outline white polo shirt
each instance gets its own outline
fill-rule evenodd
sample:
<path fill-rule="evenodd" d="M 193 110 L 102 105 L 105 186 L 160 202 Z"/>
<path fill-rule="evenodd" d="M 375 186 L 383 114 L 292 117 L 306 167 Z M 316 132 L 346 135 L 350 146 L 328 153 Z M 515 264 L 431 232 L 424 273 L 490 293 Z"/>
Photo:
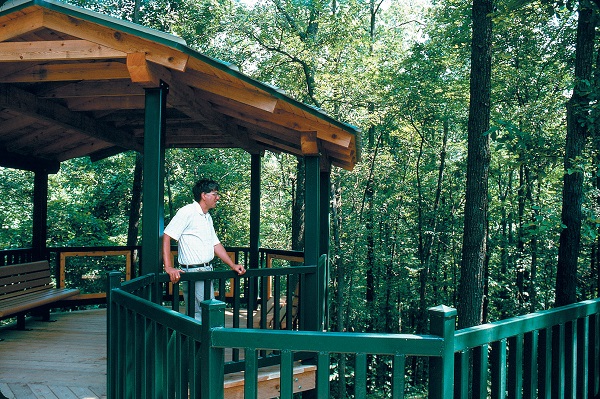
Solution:
<path fill-rule="evenodd" d="M 163 232 L 178 242 L 178 260 L 179 264 L 188 265 L 193 265 L 211 262 L 214 257 L 214 246 L 220 243 L 220 242 L 215 232 L 211 215 L 203 212 L 198 202 L 195 201 L 179 209 Z"/>

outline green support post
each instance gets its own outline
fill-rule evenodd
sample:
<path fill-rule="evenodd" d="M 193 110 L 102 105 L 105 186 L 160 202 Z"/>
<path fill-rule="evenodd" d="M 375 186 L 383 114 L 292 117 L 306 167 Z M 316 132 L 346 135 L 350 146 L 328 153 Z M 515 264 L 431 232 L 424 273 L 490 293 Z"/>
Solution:
<path fill-rule="evenodd" d="M 222 399 L 224 396 L 224 349 L 211 347 L 211 336 L 213 329 L 225 326 L 225 303 L 212 299 L 201 302 L 202 314 L 202 334 L 201 355 L 203 367 L 200 368 L 201 384 L 201 399 Z"/>
<path fill-rule="evenodd" d="M 330 278 L 329 244 L 330 238 L 330 210 L 331 196 L 330 191 L 331 179 L 330 169 L 326 171 L 321 171 L 320 176 L 320 253 L 321 259 L 325 256 L 323 263 L 322 273 L 318 274 L 320 279 L 319 284 L 320 289 L 319 298 L 323 298 L 321 302 L 321 323 L 320 330 L 329 330 L 329 315 L 327 303 L 329 294 L 328 287 L 328 282 Z"/>
<path fill-rule="evenodd" d="M 251 161 L 250 212 L 250 223 L 249 252 L 248 267 L 251 269 L 259 269 L 260 229 L 260 215 L 261 193 L 261 156 L 258 154 L 251 154 Z M 249 297 L 249 308 L 256 309 L 259 292 L 258 279 L 252 280 L 252 288 L 246 293 Z"/>
<path fill-rule="evenodd" d="M 430 320 L 430 328 L 431 334 L 442 337 L 444 342 L 443 351 L 440 357 L 434 357 L 430 359 L 429 388 L 429 399 L 452 399 L 454 392 L 454 338 L 456 318 L 457 313 L 456 309 L 441 305 L 428 309 Z"/>
<path fill-rule="evenodd" d="M 320 252 L 319 246 L 320 240 L 320 160 L 319 156 L 307 156 L 305 159 L 305 178 L 306 182 L 305 187 L 306 192 L 305 199 L 305 265 L 317 265 L 319 260 Z M 307 275 L 306 280 L 306 286 L 301 297 L 302 303 L 301 310 L 305 319 L 304 329 L 311 331 L 319 331 L 322 325 L 323 316 L 321 303 L 324 302 L 324 298 L 318 295 L 322 294 L 319 283 L 322 279 L 317 275 Z"/>
<path fill-rule="evenodd" d="M 249 263 L 249 267 L 255 269 L 259 267 L 260 230 L 260 216 L 261 194 L 261 158 L 260 154 L 251 154 L 251 175 L 250 220 L 250 240 Z"/>
<path fill-rule="evenodd" d="M 152 273 L 160 273 L 162 269 L 161 241 L 164 227 L 164 171 L 165 149 L 165 124 L 166 98 L 168 90 L 168 85 L 161 83 L 160 87 L 146 89 L 145 96 L 144 156 L 143 163 L 143 203 L 142 226 L 141 275 Z M 158 302 L 161 296 L 161 285 L 156 283 L 156 288 L 153 294 L 153 301 Z"/>

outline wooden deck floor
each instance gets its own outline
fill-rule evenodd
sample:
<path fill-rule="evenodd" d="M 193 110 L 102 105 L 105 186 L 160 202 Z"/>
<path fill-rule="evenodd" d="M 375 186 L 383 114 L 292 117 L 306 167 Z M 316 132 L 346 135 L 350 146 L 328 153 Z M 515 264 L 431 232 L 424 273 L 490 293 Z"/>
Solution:
<path fill-rule="evenodd" d="M 14 325 L 0 328 L 0 392 L 5 397 L 12 399 L 87 399 L 106 398 L 106 309 L 97 309 L 62 313 L 52 313 L 51 318 L 56 322 L 44 322 L 31 318 L 27 320 L 26 326 L 30 331 L 21 331 L 14 329 Z M 279 384 L 279 371 L 272 368 L 259 369 L 259 398 L 269 398 L 278 396 Z M 315 388 L 315 366 L 307 366 L 297 365 L 294 369 L 294 392 Z M 243 372 L 228 376 L 225 382 L 225 397 L 229 399 L 243 398 Z M 232 316 L 226 311 L 226 324 L 231 321 L 227 316 Z"/>
<path fill-rule="evenodd" d="M 26 399 L 46 398 L 51 399 L 106 398 L 106 311 L 102 309 L 61 313 L 52 313 L 52 319 L 57 322 L 46 322 L 28 319 L 26 326 L 31 331 L 18 331 L 9 327 L 0 328 L 0 369 L 0 392 L 7 398 Z"/>

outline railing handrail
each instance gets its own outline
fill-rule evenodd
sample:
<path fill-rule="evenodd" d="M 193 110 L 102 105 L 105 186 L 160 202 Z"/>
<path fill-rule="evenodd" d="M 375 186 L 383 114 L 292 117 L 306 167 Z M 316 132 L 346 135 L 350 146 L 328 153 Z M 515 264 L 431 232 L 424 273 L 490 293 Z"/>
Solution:
<path fill-rule="evenodd" d="M 444 343 L 443 338 L 433 335 L 374 333 L 344 332 L 291 331 L 283 330 L 237 329 L 224 327 L 212 329 L 211 346 L 217 348 L 242 348 L 256 350 L 289 350 L 293 352 L 320 352 L 343 353 L 364 353 L 382 355 L 391 355 L 402 354 L 408 356 L 423 356 L 432 357 L 441 355 Z M 248 344 L 239 344 L 243 342 Z"/>
<path fill-rule="evenodd" d="M 454 339 L 454 351 L 458 352 L 523 334 L 548 328 L 559 325 L 596 314 L 600 314 L 600 298 L 592 300 L 588 300 L 553 309 L 545 310 L 467 328 L 456 331 Z"/>

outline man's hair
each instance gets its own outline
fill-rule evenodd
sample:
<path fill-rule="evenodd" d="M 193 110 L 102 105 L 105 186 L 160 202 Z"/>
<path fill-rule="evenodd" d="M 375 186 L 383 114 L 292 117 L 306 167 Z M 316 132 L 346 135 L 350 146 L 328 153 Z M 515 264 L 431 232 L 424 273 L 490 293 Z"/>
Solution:
<path fill-rule="evenodd" d="M 201 198 L 201 193 L 209 193 L 213 191 L 219 191 L 219 185 L 216 181 L 208 179 L 202 179 L 198 181 L 195 184 L 192 189 L 194 200 L 199 202 Z"/>

